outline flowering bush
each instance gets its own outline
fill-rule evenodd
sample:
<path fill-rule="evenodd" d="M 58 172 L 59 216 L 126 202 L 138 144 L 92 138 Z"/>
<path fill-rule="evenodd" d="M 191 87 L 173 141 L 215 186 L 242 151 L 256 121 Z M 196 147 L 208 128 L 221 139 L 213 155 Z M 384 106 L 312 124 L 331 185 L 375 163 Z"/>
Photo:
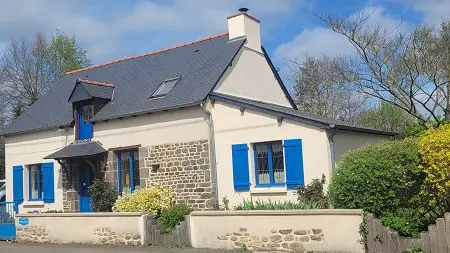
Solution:
<path fill-rule="evenodd" d="M 159 217 L 162 211 L 168 208 L 172 207 L 175 201 L 175 193 L 171 187 L 163 186 L 153 186 L 153 187 L 137 190 L 131 194 L 122 196 L 118 198 L 113 207 L 113 212 L 133 212 L 144 211 L 150 214 L 155 217 Z"/>
<path fill-rule="evenodd" d="M 426 130 L 426 132 L 420 140 L 419 144 L 420 148 L 419 150 L 421 157 L 421 164 L 420 168 L 422 169 L 426 176 L 422 192 L 423 196 L 427 196 L 430 206 L 440 205 L 444 205 L 444 210 L 450 206 L 448 202 L 448 194 L 450 194 L 450 172 L 448 168 L 450 167 L 450 125 L 446 124 L 439 127 L 439 128 Z"/>

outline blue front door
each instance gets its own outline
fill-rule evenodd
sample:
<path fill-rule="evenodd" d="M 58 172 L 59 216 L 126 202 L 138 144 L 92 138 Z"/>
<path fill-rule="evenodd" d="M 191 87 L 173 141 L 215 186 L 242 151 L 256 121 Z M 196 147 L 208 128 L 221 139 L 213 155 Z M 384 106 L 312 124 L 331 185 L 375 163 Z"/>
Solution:
<path fill-rule="evenodd" d="M 80 212 L 93 212 L 92 205 L 92 200 L 89 193 L 88 187 L 92 184 L 94 177 L 92 169 L 90 169 L 88 165 L 84 163 L 80 163 L 83 165 L 80 168 L 79 174 L 80 182 L 80 189 L 79 193 L 80 197 Z"/>
<path fill-rule="evenodd" d="M 86 103 L 83 103 L 79 104 L 77 109 L 78 113 L 78 132 L 79 134 L 78 139 L 80 140 L 84 140 L 91 139 L 93 136 L 93 125 L 87 120 L 90 120 L 93 116 L 93 108 L 92 104 Z"/>

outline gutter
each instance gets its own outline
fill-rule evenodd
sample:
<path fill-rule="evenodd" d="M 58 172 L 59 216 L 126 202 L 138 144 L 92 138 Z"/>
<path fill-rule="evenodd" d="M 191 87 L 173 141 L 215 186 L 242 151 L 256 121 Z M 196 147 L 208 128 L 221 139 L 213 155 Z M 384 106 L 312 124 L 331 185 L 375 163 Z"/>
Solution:
<path fill-rule="evenodd" d="M 217 179 L 217 172 L 216 155 L 215 148 L 214 127 L 214 123 L 211 112 L 206 108 L 205 103 L 201 103 L 200 106 L 204 112 L 208 115 L 209 137 L 210 143 L 209 147 L 211 162 L 210 160 L 211 166 L 211 182 L 213 190 L 213 208 L 216 210 L 220 209 L 219 208 L 218 190 Z"/>

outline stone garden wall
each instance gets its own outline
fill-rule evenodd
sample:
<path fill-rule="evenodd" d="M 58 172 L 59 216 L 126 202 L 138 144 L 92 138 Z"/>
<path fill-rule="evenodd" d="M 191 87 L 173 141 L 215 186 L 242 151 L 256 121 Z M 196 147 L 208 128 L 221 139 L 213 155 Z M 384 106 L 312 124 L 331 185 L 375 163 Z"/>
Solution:
<path fill-rule="evenodd" d="M 147 222 L 148 215 L 144 213 L 31 213 L 27 214 L 16 214 L 16 240 L 19 242 L 44 243 L 76 243 L 91 244 L 114 245 L 125 245 L 136 246 L 146 244 Z"/>
<path fill-rule="evenodd" d="M 262 251 L 283 251 L 300 252 L 304 251 L 337 252 L 363 252 L 363 248 L 359 241 L 359 228 L 362 218 L 360 210 L 337 210 L 329 209 L 325 210 L 317 209 L 315 210 L 246 211 L 214 211 L 192 212 L 190 218 L 190 227 L 192 246 L 196 248 L 243 249 Z"/>

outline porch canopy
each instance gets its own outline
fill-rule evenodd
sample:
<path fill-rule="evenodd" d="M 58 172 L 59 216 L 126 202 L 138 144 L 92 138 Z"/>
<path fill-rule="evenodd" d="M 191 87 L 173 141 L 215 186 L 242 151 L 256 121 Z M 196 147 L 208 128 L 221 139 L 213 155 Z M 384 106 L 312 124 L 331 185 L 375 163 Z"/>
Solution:
<path fill-rule="evenodd" d="M 84 140 L 80 141 L 76 141 L 63 148 L 56 152 L 44 157 L 44 159 L 53 159 L 58 160 L 68 158 L 82 157 L 86 157 L 95 155 L 107 152 L 98 141 Z"/>

